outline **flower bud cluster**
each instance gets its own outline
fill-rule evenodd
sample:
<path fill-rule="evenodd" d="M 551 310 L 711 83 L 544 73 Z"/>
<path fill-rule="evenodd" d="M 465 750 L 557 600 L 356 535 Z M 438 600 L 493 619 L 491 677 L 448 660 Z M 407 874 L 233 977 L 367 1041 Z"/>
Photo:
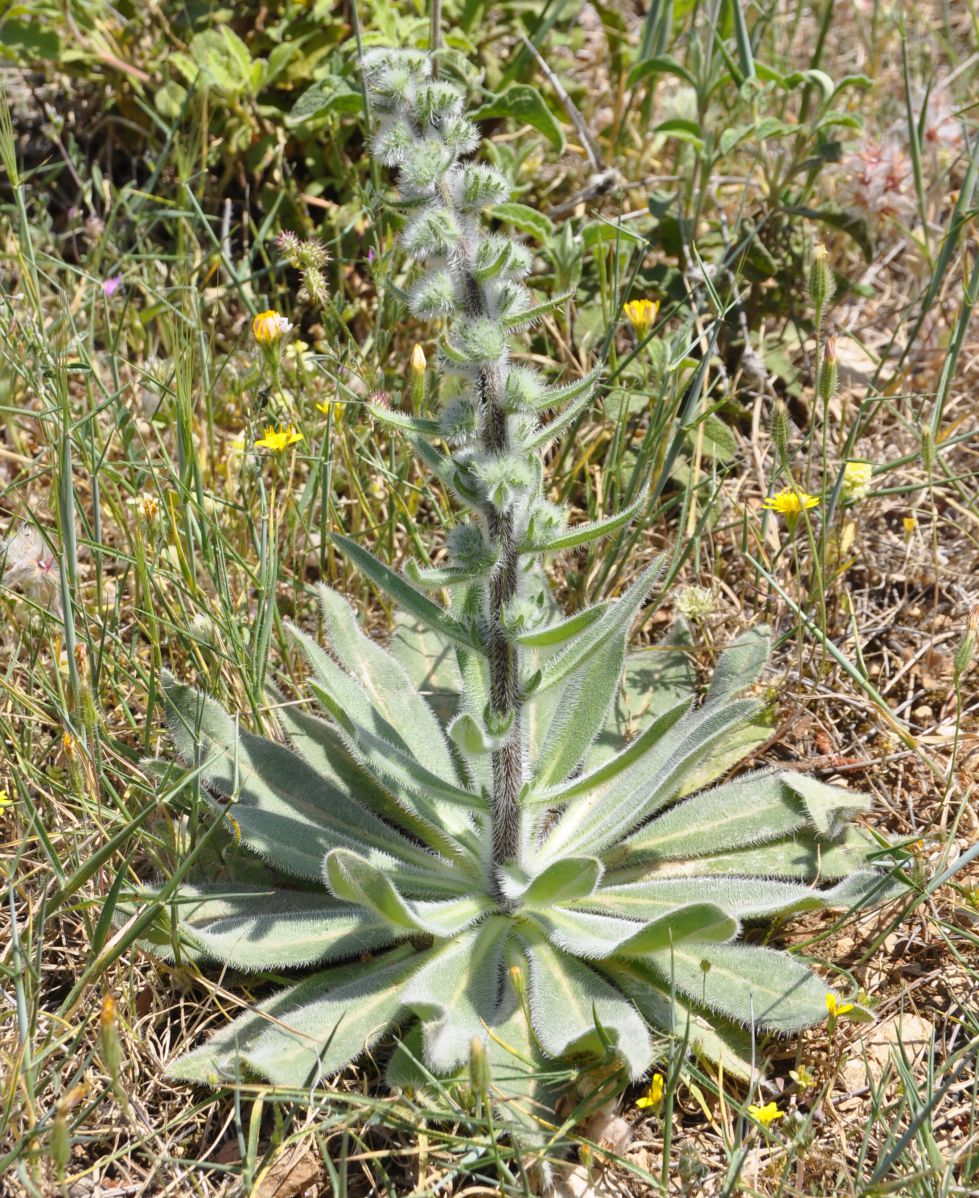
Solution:
<path fill-rule="evenodd" d="M 534 300 L 524 283 L 534 261 L 527 245 L 485 227 L 486 210 L 508 198 L 510 182 L 495 168 L 465 159 L 478 145 L 478 131 L 464 113 L 464 94 L 452 81 L 433 77 L 430 57 L 416 51 L 373 49 L 361 61 L 376 123 L 371 150 L 380 163 L 395 169 L 406 217 L 400 244 L 419 264 L 408 293 L 411 311 L 417 318 L 445 322 L 436 365 L 456 384 L 443 389 L 448 399 L 437 427 L 452 453 L 451 476 L 456 494 L 474 508 L 476 523 L 449 540 L 452 564 L 470 570 L 484 564 L 488 574 L 507 567 L 501 539 L 506 541 L 512 559 L 515 546 L 541 546 L 543 532 L 564 529 L 565 516 L 542 498 L 541 448 L 534 441 L 540 413 L 549 406 L 550 391 L 536 370 L 510 362 L 510 334 L 532 320 Z M 547 609 L 535 599 L 541 576 L 534 563 L 540 552 L 525 552 L 509 564 L 515 580 L 505 601 L 532 600 L 525 612 Z"/>

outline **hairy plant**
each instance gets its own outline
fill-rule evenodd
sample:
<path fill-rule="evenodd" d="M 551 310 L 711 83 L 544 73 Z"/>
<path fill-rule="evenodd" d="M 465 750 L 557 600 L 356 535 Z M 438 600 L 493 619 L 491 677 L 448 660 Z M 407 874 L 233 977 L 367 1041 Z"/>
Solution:
<path fill-rule="evenodd" d="M 743 923 L 828 905 L 846 908 L 879 897 L 889 882 L 871 863 L 879 846 L 848 824 L 869 799 L 796 773 L 766 768 L 714 786 L 756 743 L 765 699 L 748 695 L 769 655 L 766 629 L 750 629 L 720 656 L 707 696 L 699 704 L 681 628 L 658 650 L 629 652 L 629 632 L 663 568 L 653 561 L 620 596 L 567 617 L 554 603 L 542 562 L 627 524 L 641 504 L 596 523 L 568 527 L 567 514 L 544 497 L 542 452 L 591 401 L 596 375 L 549 387 L 536 371 L 511 359 L 509 337 L 567 298 L 535 299 L 524 283 L 533 259 L 524 244 L 486 228 L 482 211 L 508 197 L 507 181 L 494 169 L 465 159 L 478 142 L 458 87 L 432 75 L 430 59 L 417 52 L 372 51 L 362 63 L 376 120 L 372 150 L 383 165 L 396 167 L 406 220 L 400 243 L 419 264 L 410 295 L 413 313 L 447 322 L 440 355 L 447 399 L 439 420 L 420 419 L 376 405 L 373 418 L 401 430 L 469 515 L 448 533 L 448 563 L 433 569 L 410 562 L 403 577 L 343 535 L 335 543 L 402 608 L 390 653 L 363 632 L 342 595 L 320 588 L 328 650 L 295 627 L 325 719 L 276 695 L 272 704 L 290 747 L 250 733 L 210 699 L 169 678 L 165 686 L 173 744 L 245 845 L 270 867 L 268 882 L 183 885 L 165 892 L 180 918 L 153 946 L 243 970 L 322 969 L 263 1002 L 170 1067 L 172 1076 L 214 1084 L 253 1076 L 294 1088 L 318 1085 L 393 1029 L 400 1035 L 388 1072 L 394 1082 L 465 1071 L 476 1039 L 484 1043 L 496 1097 L 521 1091 L 535 1101 L 507 1105 L 514 1119 L 533 1121 L 547 1059 L 618 1056 L 635 1079 L 675 1041 L 747 1078 L 754 1031 L 791 1033 L 826 1017 L 825 984 L 793 955 L 738 940 Z M 445 607 L 424 592 L 449 595 Z"/>

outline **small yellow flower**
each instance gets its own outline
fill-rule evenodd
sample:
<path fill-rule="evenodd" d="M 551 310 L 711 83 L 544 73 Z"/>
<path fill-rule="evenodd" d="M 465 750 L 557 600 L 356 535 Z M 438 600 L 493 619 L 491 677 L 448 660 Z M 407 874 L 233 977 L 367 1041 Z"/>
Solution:
<path fill-rule="evenodd" d="M 116 1006 L 114 998 L 111 994 L 106 994 L 103 999 L 100 1016 L 101 1025 L 105 1027 L 113 1025 L 116 1018 Z"/>
<path fill-rule="evenodd" d="M 855 504 L 866 498 L 870 492 L 873 473 L 873 466 L 870 462 L 862 460 L 853 460 L 846 463 L 844 467 L 841 491 L 841 498 L 844 504 Z"/>
<path fill-rule="evenodd" d="M 829 1017 L 829 1022 L 831 1027 L 835 1025 L 836 1020 L 841 1016 L 845 1015 L 854 1009 L 854 1005 L 851 1003 L 840 1002 L 837 997 L 833 992 L 827 992 L 825 1001 Z"/>
<path fill-rule="evenodd" d="M 664 1091 L 664 1080 L 663 1075 L 659 1073 L 655 1073 L 652 1078 L 646 1093 L 636 1101 L 636 1106 L 642 1109 L 649 1108 L 654 1108 L 658 1106 L 662 1100 Z"/>
<path fill-rule="evenodd" d="M 410 369 L 416 375 L 423 375 L 427 367 L 427 360 L 421 345 L 416 343 L 412 351 L 410 362 Z"/>
<path fill-rule="evenodd" d="M 906 538 L 910 539 L 917 527 L 917 519 L 913 516 L 904 516 L 902 522 Z"/>
<path fill-rule="evenodd" d="M 273 309 L 269 309 L 255 316 L 252 323 L 252 330 L 256 341 L 262 346 L 272 346 L 277 344 L 292 330 L 293 326 L 286 318 Z"/>
<path fill-rule="evenodd" d="M 291 424 L 288 428 L 282 428 L 278 430 L 270 426 L 266 428 L 264 437 L 255 441 L 255 448 L 263 448 L 273 452 L 281 452 L 288 447 L 305 439 Z"/>
<path fill-rule="evenodd" d="M 805 1063 L 800 1063 L 798 1070 L 789 1070 L 789 1076 L 796 1084 L 800 1089 L 804 1090 L 815 1084 L 815 1076 Z"/>
<path fill-rule="evenodd" d="M 784 1117 L 784 1112 L 781 1111 L 775 1102 L 770 1102 L 762 1106 L 751 1104 L 748 1106 L 747 1111 L 750 1117 L 761 1123 L 763 1127 L 767 1128 L 777 1119 Z"/>
<path fill-rule="evenodd" d="M 655 322 L 659 308 L 659 303 L 646 299 L 628 301 L 624 306 L 624 313 L 639 339 L 644 338 Z"/>
<path fill-rule="evenodd" d="M 0 789 L 0 812 L 2 812 L 8 807 L 12 805 L 12 801 L 7 790 L 5 789 Z"/>
<path fill-rule="evenodd" d="M 763 509 L 774 511 L 788 518 L 797 518 L 801 512 L 818 506 L 820 502 L 819 498 L 810 494 L 792 489 L 784 489 L 765 499 Z"/>
<path fill-rule="evenodd" d="M 324 402 L 317 402 L 315 406 L 317 410 L 327 417 L 332 413 L 335 420 L 340 418 L 345 405 L 343 401 L 328 401 Z"/>

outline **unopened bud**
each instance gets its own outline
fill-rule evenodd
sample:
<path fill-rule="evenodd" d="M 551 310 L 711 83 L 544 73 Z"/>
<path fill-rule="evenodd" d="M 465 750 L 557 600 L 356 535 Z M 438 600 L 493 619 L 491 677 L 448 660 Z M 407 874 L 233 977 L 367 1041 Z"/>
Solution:
<path fill-rule="evenodd" d="M 825 306 L 832 298 L 835 291 L 835 280 L 828 261 L 828 252 L 823 242 L 817 242 L 812 249 L 808 280 L 808 286 L 809 294 L 819 316 L 822 312 Z"/>
<path fill-rule="evenodd" d="M 416 344 L 413 349 L 410 361 L 410 389 L 411 405 L 414 412 L 419 412 L 423 407 L 425 396 L 425 380 L 427 364 L 426 358 L 421 345 Z"/>
<path fill-rule="evenodd" d="M 485 1045 L 481 1037 L 475 1035 L 471 1042 L 469 1065 L 470 1080 L 474 1090 L 481 1095 L 487 1092 L 490 1082 L 490 1074 L 488 1058 Z"/>
<path fill-rule="evenodd" d="M 519 966 L 515 965 L 510 967 L 509 972 L 509 976 L 511 984 L 519 999 L 523 1002 L 526 996 L 526 985 L 523 973 Z"/>
<path fill-rule="evenodd" d="M 836 393 L 838 386 L 838 368 L 836 350 L 836 339 L 833 335 L 826 339 L 823 356 L 820 366 L 818 385 L 818 392 L 824 403 L 828 403 Z"/>
<path fill-rule="evenodd" d="M 100 1016 L 100 1038 L 103 1062 L 115 1089 L 118 1085 L 119 1073 L 122 1060 L 122 1048 L 117 1025 L 115 1000 L 108 993 L 103 999 Z"/>
<path fill-rule="evenodd" d="M 979 633 L 979 606 L 972 608 L 967 620 L 965 636 L 954 658 L 954 671 L 957 679 L 964 674 L 972 662 L 975 652 L 977 633 Z"/>
<path fill-rule="evenodd" d="M 930 475 L 934 465 L 934 440 L 930 425 L 926 425 L 921 429 L 922 453 L 923 466 Z"/>
<path fill-rule="evenodd" d="M 781 398 L 775 397 L 772 407 L 770 430 L 772 441 L 776 449 L 779 459 L 784 462 L 786 458 L 789 432 L 789 416 L 787 406 Z"/>

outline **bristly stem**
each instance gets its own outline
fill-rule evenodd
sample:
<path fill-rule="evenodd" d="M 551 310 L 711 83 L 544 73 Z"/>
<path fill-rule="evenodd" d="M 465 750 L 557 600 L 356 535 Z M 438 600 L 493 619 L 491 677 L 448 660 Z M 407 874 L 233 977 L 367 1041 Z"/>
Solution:
<path fill-rule="evenodd" d="M 493 716 L 509 726 L 504 745 L 492 753 L 493 794 L 492 813 L 492 863 L 495 868 L 514 861 L 519 855 L 519 822 L 518 797 L 523 781 L 520 717 L 520 682 L 517 646 L 507 633 L 503 618 L 506 607 L 517 595 L 517 549 L 512 508 L 500 508 L 487 500 L 484 511 L 489 539 L 496 553 L 496 565 L 489 579 L 486 618 L 487 653 L 490 679 L 490 701 Z M 504 360 L 486 365 L 478 373 L 477 387 L 480 439 L 484 452 L 493 455 L 505 454 L 510 448 L 506 414 L 501 403 L 505 371 Z M 471 316 L 486 316 L 489 310 L 484 290 L 472 274 L 467 273 L 465 289 Z"/>

